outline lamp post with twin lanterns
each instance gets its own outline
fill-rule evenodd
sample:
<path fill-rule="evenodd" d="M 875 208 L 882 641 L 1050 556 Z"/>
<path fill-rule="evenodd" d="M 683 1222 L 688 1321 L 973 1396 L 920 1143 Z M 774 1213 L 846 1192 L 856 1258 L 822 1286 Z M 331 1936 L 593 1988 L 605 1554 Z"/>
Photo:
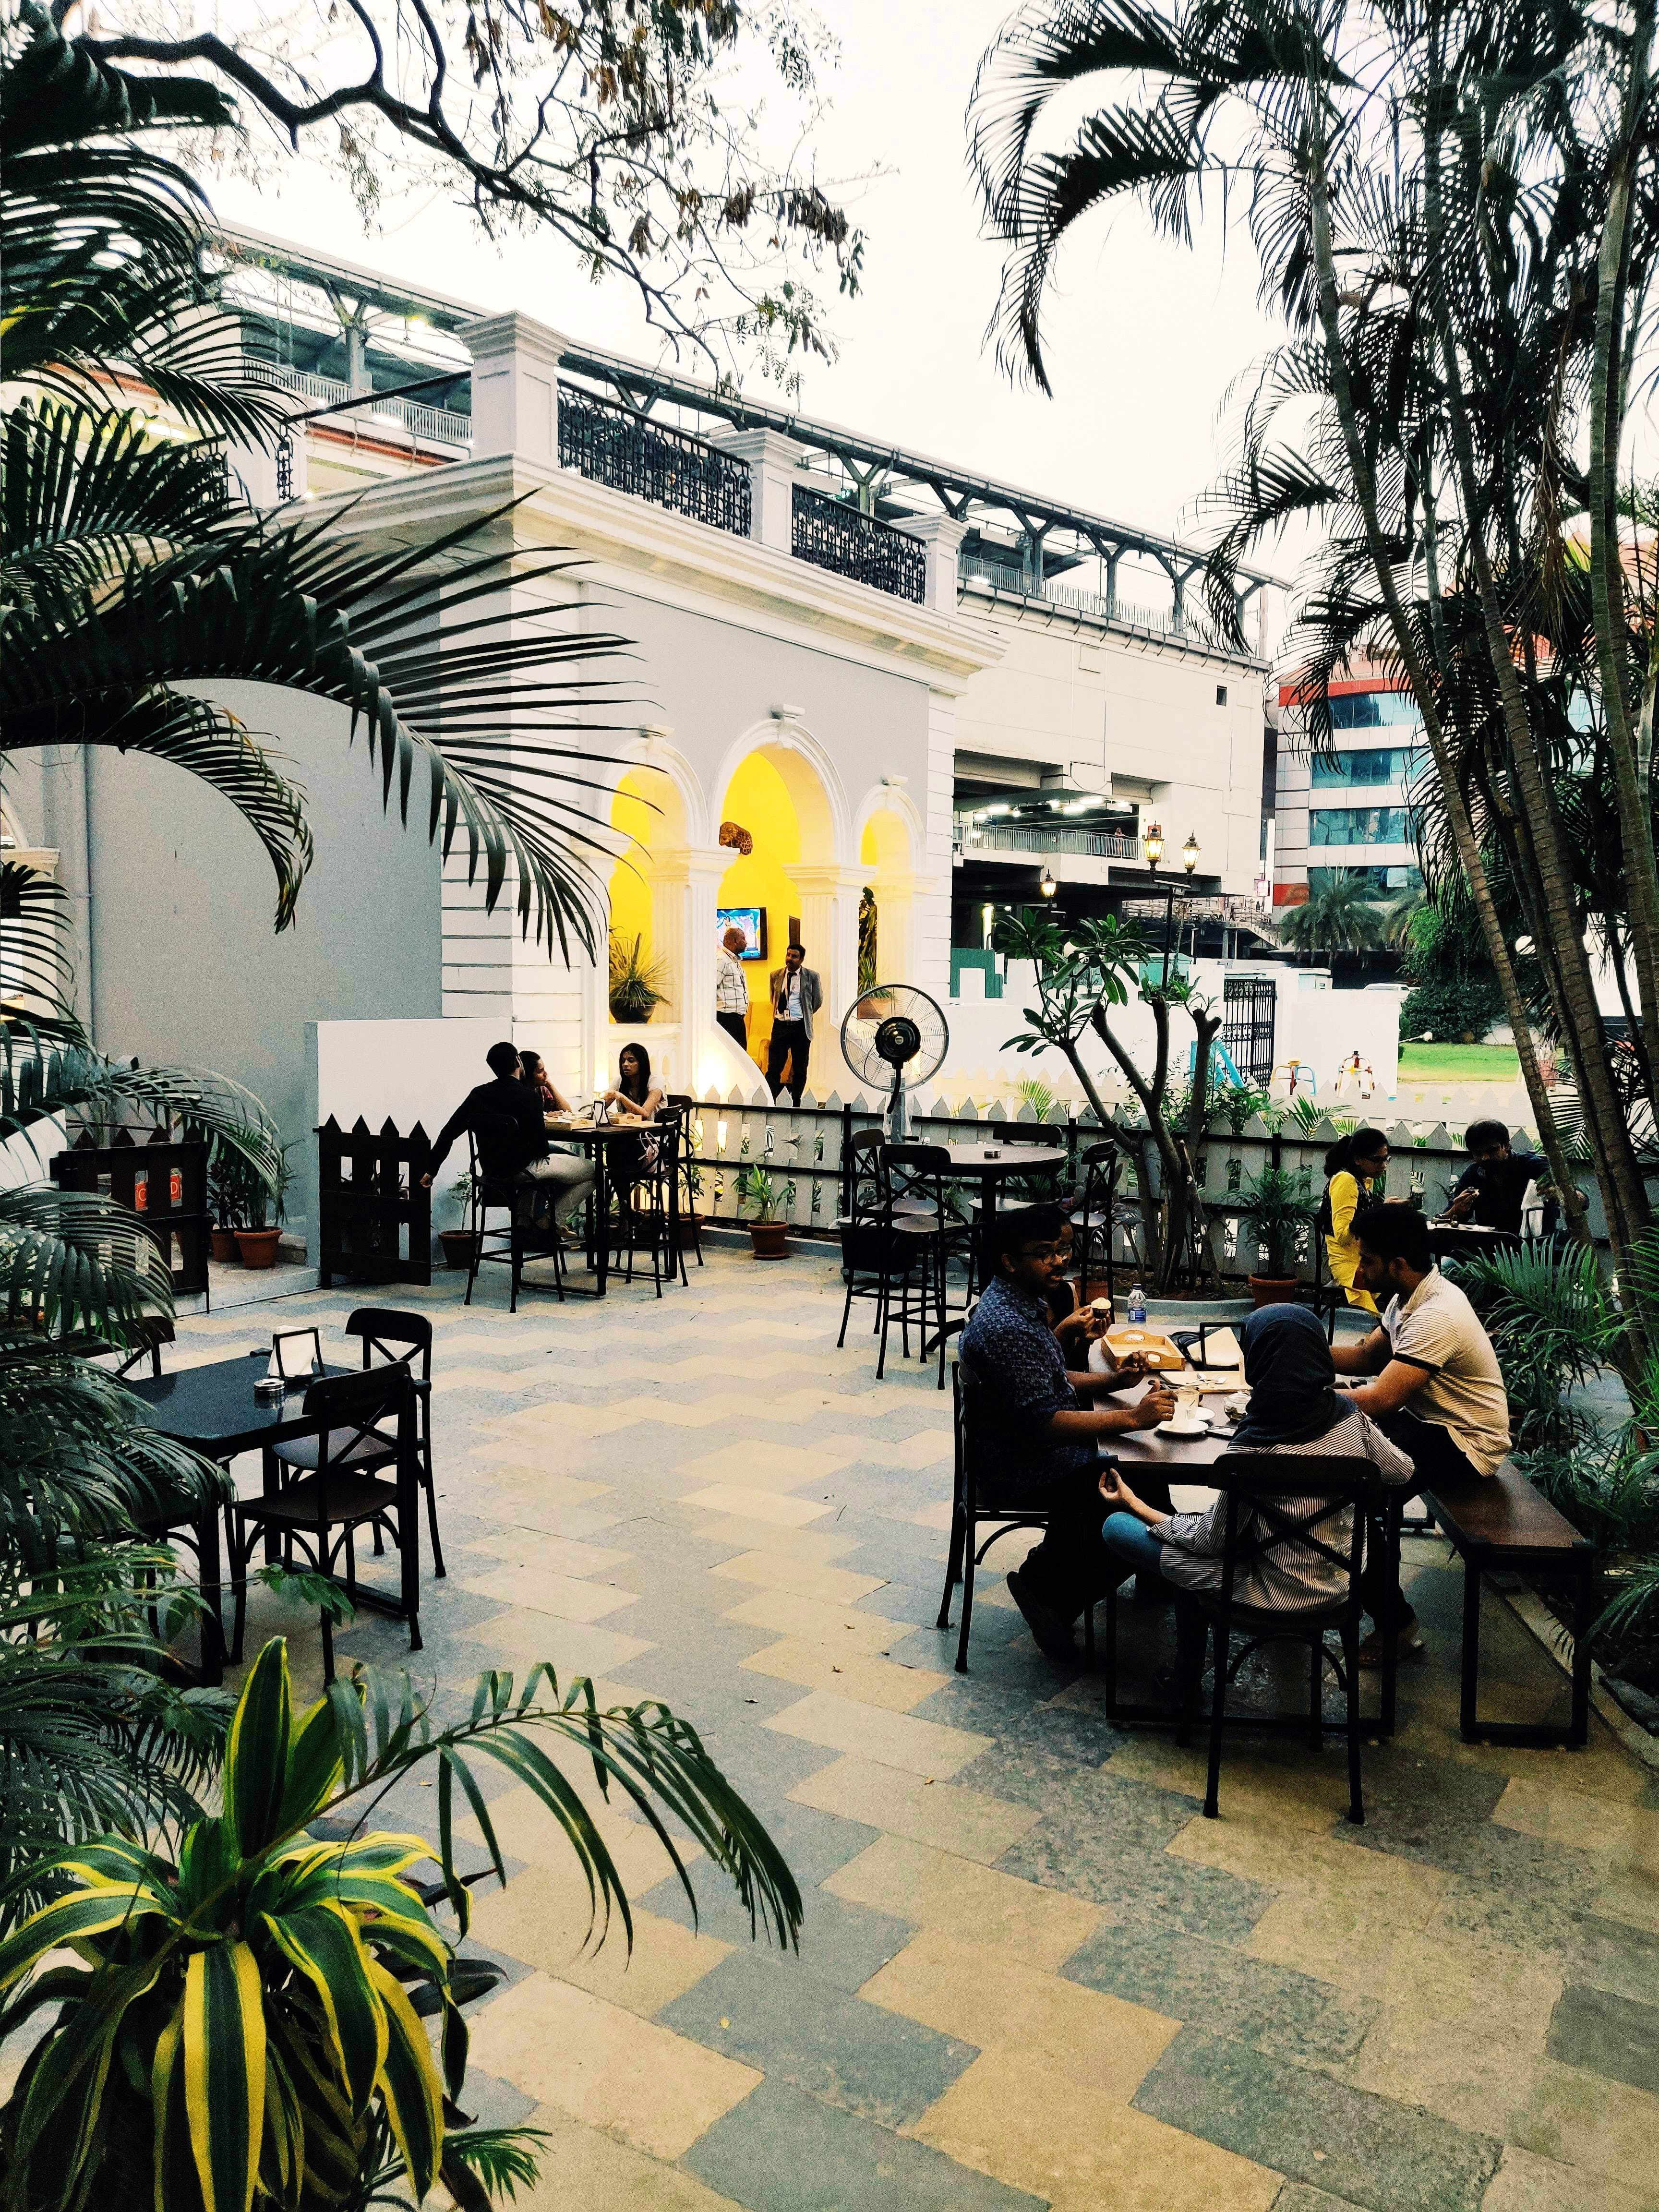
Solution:
<path fill-rule="evenodd" d="M 1143 833 L 1143 848 L 1154 885 L 1158 879 L 1158 872 L 1165 842 L 1160 823 L 1149 822 Z M 1168 879 L 1162 983 L 1167 988 L 1172 946 L 1174 901 L 1178 879 L 1172 876 Z M 1184 897 L 1190 897 L 1193 881 L 1200 861 L 1200 849 L 1194 833 L 1190 833 L 1182 850 L 1185 881 Z"/>

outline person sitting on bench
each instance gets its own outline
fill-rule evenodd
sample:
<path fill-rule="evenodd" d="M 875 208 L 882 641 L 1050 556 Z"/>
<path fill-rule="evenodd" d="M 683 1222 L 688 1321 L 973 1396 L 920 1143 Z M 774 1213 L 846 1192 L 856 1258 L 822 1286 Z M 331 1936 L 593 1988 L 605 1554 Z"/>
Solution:
<path fill-rule="evenodd" d="M 1509 1410 L 1503 1377 L 1492 1345 L 1465 1293 L 1447 1279 L 1434 1265 L 1426 1219 L 1414 1206 L 1382 1205 L 1364 1210 L 1353 1223 L 1361 1253 L 1356 1279 L 1383 1305 L 1381 1324 L 1359 1342 L 1333 1346 L 1336 1371 L 1370 1378 L 1352 1392 L 1352 1401 L 1412 1458 L 1417 1470 L 1410 1496 L 1493 1475 L 1510 1446 Z M 1366 1607 L 1375 1626 L 1360 1652 L 1362 1665 L 1379 1666 L 1383 1654 L 1377 1625 L 1395 1601 L 1400 1657 L 1419 1658 L 1423 1650 L 1415 1616 L 1380 1560 L 1367 1567 Z"/>
<path fill-rule="evenodd" d="M 984 1417 L 970 1472 L 985 1492 L 1017 1509 L 1025 1506 L 1049 1516 L 1042 1539 L 1007 1580 L 1009 1589 L 1044 1656 L 1063 1664 L 1074 1657 L 1073 1623 L 1123 1574 L 1102 1543 L 1097 1486 L 1102 1462 L 1099 1443 L 1114 1433 L 1151 1429 L 1174 1412 L 1174 1398 L 1158 1376 L 1138 1405 L 1099 1408 L 1094 1401 L 1144 1379 L 1144 1365 L 1133 1359 L 1104 1375 L 1072 1368 L 1052 1327 L 1045 1294 L 1063 1272 L 1061 1211 L 1047 1205 L 1000 1211 L 984 1224 L 984 1255 L 994 1271 L 962 1335 L 960 1359 L 985 1392 Z M 1168 1492 L 1158 1485 L 1152 1492 L 1168 1510 Z"/>

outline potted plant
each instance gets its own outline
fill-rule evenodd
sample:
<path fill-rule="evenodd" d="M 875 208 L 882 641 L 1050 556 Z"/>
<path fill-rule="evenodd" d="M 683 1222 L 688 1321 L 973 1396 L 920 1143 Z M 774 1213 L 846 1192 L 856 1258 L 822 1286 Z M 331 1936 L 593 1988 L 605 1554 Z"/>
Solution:
<path fill-rule="evenodd" d="M 471 1270 L 477 1241 L 470 1225 L 441 1230 L 438 1233 L 446 1266 L 453 1270 Z M 470 1222 L 472 1195 L 472 1178 L 470 1172 L 462 1175 L 449 1188 L 448 1197 L 463 1208 Z"/>
<path fill-rule="evenodd" d="M 211 1259 L 221 1264 L 237 1264 L 240 1256 L 236 1243 L 236 1224 L 245 1217 L 250 1187 L 258 1180 L 257 1172 L 245 1155 L 228 1146 L 222 1136 L 213 1138 L 207 1166 L 207 1197 L 210 1219 Z"/>
<path fill-rule="evenodd" d="M 288 1156 L 290 1147 L 284 1147 L 276 1164 L 274 1181 L 269 1182 L 254 1170 L 250 1178 L 244 1202 L 244 1218 L 236 1227 L 235 1237 L 241 1263 L 247 1268 L 268 1269 L 275 1265 L 280 1244 L 280 1224 L 285 1212 L 286 1197 L 295 1175 Z"/>
<path fill-rule="evenodd" d="M 609 1006 L 612 1019 L 619 1023 L 648 1023 L 654 1009 L 667 995 L 662 987 L 665 972 L 662 961 L 642 957 L 641 935 L 636 934 L 630 945 L 613 933 L 609 939 Z"/>
<path fill-rule="evenodd" d="M 1263 1272 L 1249 1273 L 1248 1285 L 1252 1302 L 1257 1307 L 1295 1299 L 1297 1285 L 1294 1260 L 1295 1242 L 1310 1217 L 1311 1192 L 1310 1171 L 1267 1167 L 1245 1185 L 1235 1211 L 1241 1228 L 1252 1233 L 1262 1253 Z"/>
<path fill-rule="evenodd" d="M 686 1185 L 690 1204 L 678 1217 L 678 1232 L 681 1249 L 690 1250 L 697 1247 L 701 1221 L 696 1204 L 703 1192 L 703 1179 L 701 1169 L 695 1161 L 688 1158 L 686 1164 Z"/>
<path fill-rule="evenodd" d="M 769 1261 L 786 1257 L 787 1222 L 778 1218 L 781 1206 L 787 1205 L 793 1194 L 793 1184 L 780 1200 L 770 1172 L 758 1165 L 750 1165 L 738 1177 L 738 1205 L 748 1204 L 753 1210 L 748 1224 L 754 1257 Z"/>

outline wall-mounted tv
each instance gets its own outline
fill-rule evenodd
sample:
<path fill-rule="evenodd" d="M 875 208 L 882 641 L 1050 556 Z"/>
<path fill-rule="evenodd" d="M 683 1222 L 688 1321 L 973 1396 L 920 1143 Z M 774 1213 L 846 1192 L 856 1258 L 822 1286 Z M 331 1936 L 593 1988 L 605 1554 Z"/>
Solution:
<path fill-rule="evenodd" d="M 763 960 L 767 956 L 767 915 L 764 907 L 751 906 L 717 909 L 717 933 L 722 939 L 727 928 L 735 927 L 743 932 L 746 940 L 745 948 L 740 957 L 748 961 Z"/>

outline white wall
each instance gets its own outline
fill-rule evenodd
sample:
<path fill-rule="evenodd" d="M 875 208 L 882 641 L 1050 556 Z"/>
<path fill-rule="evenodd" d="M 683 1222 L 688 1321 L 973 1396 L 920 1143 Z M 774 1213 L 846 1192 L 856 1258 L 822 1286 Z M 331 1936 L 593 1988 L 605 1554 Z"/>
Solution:
<path fill-rule="evenodd" d="M 496 1018 L 313 1021 L 307 1029 L 307 1084 L 313 1128 L 332 1118 L 348 1130 L 361 1118 L 375 1131 L 389 1118 L 405 1135 L 418 1123 L 432 1139 L 471 1089 L 490 1078 L 484 1054 L 505 1033 Z M 444 1194 L 467 1163 L 465 1148 L 445 1163 L 434 1194 L 434 1222 L 445 1226 L 459 1216 Z M 313 1139 L 303 1149 L 307 1218 L 315 1220 L 316 1146 Z"/>

